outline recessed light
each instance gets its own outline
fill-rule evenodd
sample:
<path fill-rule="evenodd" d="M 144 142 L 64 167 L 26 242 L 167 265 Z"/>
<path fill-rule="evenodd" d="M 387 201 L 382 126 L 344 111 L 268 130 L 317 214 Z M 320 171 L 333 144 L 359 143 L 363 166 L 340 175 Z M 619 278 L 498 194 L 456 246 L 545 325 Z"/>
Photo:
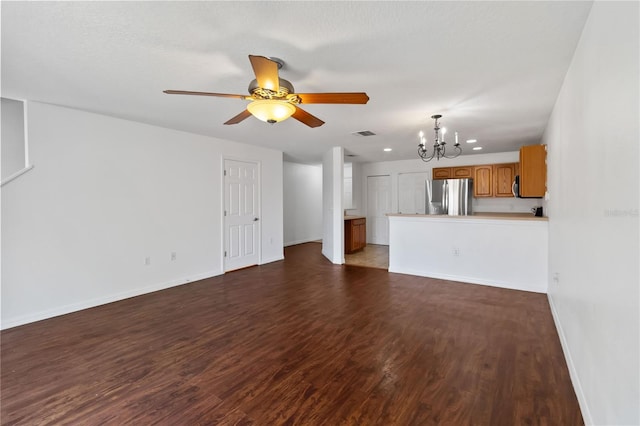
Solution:
<path fill-rule="evenodd" d="M 470 139 L 465 141 L 467 142 L 465 143 L 471 143 L 469 144 L 473 143 L 475 143 L 478 141 L 475 139 Z"/>
<path fill-rule="evenodd" d="M 384 148 L 385 153 L 386 152 L 388 152 L 392 151 L 392 148 Z"/>
<path fill-rule="evenodd" d="M 482 150 L 482 147 L 474 147 L 473 150 Z"/>

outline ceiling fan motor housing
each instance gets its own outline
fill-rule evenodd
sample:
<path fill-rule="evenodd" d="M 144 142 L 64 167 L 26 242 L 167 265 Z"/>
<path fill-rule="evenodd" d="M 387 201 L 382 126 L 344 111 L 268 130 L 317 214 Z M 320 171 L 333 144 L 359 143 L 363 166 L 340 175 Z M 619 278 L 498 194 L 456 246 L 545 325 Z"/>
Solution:
<path fill-rule="evenodd" d="M 258 99 L 286 99 L 289 94 L 295 92 L 293 85 L 287 80 L 279 78 L 279 90 L 275 91 L 268 89 L 263 88 L 259 86 L 256 79 L 252 80 L 248 87 L 248 91 Z"/>

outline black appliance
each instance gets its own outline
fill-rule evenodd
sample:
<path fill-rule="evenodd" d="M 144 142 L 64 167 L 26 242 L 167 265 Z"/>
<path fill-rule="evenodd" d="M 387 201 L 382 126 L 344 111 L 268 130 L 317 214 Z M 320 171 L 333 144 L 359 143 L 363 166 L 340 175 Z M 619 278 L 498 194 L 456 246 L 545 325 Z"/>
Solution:
<path fill-rule="evenodd" d="M 514 181 L 512 185 L 512 192 L 515 198 L 542 198 L 540 197 L 531 197 L 521 196 L 520 193 L 520 176 L 516 175 Z"/>

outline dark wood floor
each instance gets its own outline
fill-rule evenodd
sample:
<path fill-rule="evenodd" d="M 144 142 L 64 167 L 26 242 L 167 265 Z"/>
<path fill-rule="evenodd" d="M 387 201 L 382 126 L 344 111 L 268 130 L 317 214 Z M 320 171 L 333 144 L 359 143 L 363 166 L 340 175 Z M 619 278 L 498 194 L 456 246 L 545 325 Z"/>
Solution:
<path fill-rule="evenodd" d="M 311 243 L 286 248 L 285 260 L 4 331 L 1 335 L 1 424 L 40 425 L 44 424 L 289 425 L 575 425 L 583 423 L 545 295 L 394 274 L 378 269 L 332 265 L 320 255 L 320 245 Z"/>

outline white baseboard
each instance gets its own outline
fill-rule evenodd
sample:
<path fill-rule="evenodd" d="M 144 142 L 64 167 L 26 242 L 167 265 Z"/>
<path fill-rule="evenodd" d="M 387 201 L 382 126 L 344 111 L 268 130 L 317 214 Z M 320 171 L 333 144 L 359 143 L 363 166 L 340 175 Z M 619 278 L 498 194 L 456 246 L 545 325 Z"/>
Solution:
<path fill-rule="evenodd" d="M 118 301 L 137 296 L 161 290 L 216 276 L 221 275 L 223 271 L 211 271 L 209 272 L 197 274 L 184 278 L 172 280 L 126 291 L 110 295 L 61 306 L 46 310 L 10 318 L 2 321 L 0 328 L 3 330 L 22 325 L 63 315 Z"/>
<path fill-rule="evenodd" d="M 551 295 L 548 294 L 547 296 L 551 310 L 552 316 L 559 336 L 562 349 L 569 371 L 571 379 L 578 401 L 582 414 L 585 425 L 594 425 L 590 412 L 575 365 L 572 359 L 571 352 L 562 327 L 558 314 Z"/>
<path fill-rule="evenodd" d="M 278 261 L 284 260 L 284 257 L 282 256 L 273 256 L 275 257 L 271 257 L 263 259 L 262 260 L 260 264 L 260 265 Z"/>
<path fill-rule="evenodd" d="M 399 270 L 392 266 L 389 267 L 389 272 L 396 273 L 406 274 L 425 277 L 473 284 L 477 284 L 502 288 L 540 293 L 547 293 L 547 283 L 533 284 L 517 283 L 495 280 L 490 280 L 485 278 L 473 277 L 454 275 L 434 273 L 425 273 L 424 271 L 416 270 L 409 270 L 405 269 Z"/>
<path fill-rule="evenodd" d="M 340 257 L 330 255 L 329 253 L 324 250 L 322 250 L 322 255 L 332 263 L 335 264 L 340 265 L 344 263 L 342 255 L 340 255 Z"/>
<path fill-rule="evenodd" d="M 318 241 L 322 239 L 321 235 L 320 237 L 293 241 L 291 242 L 286 242 L 284 243 L 284 247 L 306 243 Z"/>

